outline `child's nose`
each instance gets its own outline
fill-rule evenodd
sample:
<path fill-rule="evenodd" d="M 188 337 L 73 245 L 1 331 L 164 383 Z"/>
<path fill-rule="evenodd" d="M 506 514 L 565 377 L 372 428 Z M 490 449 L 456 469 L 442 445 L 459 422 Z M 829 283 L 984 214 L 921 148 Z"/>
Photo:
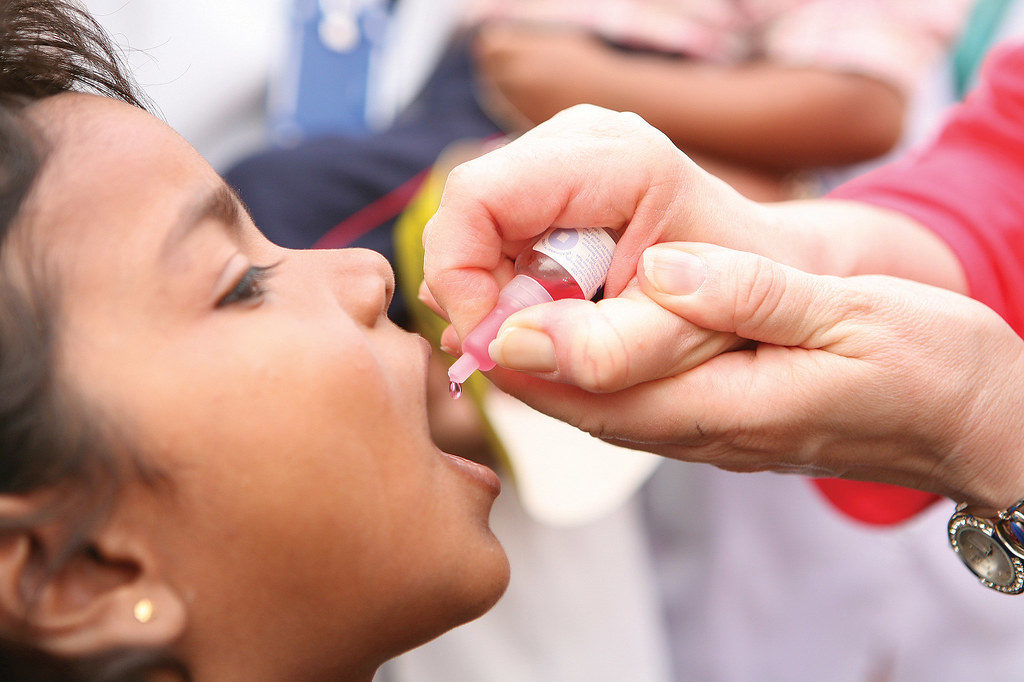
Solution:
<path fill-rule="evenodd" d="M 385 315 L 394 293 L 395 281 L 391 267 L 387 260 L 377 252 L 367 249 L 352 248 L 321 252 L 324 256 L 335 260 L 337 265 L 332 269 L 336 280 L 331 283 L 339 300 L 352 316 L 368 326 L 374 325 Z"/>

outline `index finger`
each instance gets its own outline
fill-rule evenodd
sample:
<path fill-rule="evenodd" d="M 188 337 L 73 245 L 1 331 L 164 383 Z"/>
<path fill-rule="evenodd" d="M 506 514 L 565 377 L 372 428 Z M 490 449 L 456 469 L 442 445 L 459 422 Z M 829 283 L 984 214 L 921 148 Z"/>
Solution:
<path fill-rule="evenodd" d="M 675 200 L 675 188 L 669 179 L 678 177 L 678 165 L 686 159 L 665 136 L 633 114 L 623 114 L 585 105 L 566 110 L 506 146 L 458 166 L 448 177 L 440 206 L 424 230 L 425 280 L 437 303 L 446 310 L 461 338 L 494 306 L 500 284 L 496 272 L 510 273 L 514 257 L 536 237 L 552 226 L 576 227 L 597 226 L 625 230 L 612 263 L 606 292 L 614 296 L 635 272 L 636 262 L 644 246 L 653 243 Z"/>

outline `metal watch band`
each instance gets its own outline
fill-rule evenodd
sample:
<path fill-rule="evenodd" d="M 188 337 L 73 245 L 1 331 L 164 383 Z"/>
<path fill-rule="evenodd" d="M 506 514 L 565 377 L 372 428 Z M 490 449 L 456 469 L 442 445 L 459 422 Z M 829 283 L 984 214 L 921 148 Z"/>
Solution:
<path fill-rule="evenodd" d="M 1013 505 L 991 517 L 976 516 L 965 503 L 958 505 L 947 526 L 950 545 L 968 568 L 987 587 L 1005 594 L 1019 594 L 1024 592 L 1024 510 L 1024 498 Z"/>

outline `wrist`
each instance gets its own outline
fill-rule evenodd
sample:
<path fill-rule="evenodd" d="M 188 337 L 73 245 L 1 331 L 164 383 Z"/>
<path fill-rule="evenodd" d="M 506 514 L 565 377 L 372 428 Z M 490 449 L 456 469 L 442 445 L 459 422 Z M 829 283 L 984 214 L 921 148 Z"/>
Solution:
<path fill-rule="evenodd" d="M 984 374 L 972 373 L 969 386 L 963 387 L 970 399 L 954 421 L 961 426 L 953 431 L 956 442 L 949 448 L 948 465 L 942 468 L 949 479 L 950 496 L 959 502 L 966 502 L 983 511 L 991 512 L 1008 508 L 1024 498 L 1024 417 L 1019 407 L 1019 397 L 1024 391 L 1024 345 L 1018 337 L 1010 341 L 1015 347 L 1012 361 L 993 368 Z"/>
<path fill-rule="evenodd" d="M 1008 594 L 1021 594 L 1024 589 L 1024 459 L 1021 455 L 1020 437 L 1024 428 L 1018 416 L 1019 410 L 1000 411 L 997 406 L 980 401 L 980 409 L 968 417 L 984 420 L 995 427 L 976 429 L 982 437 L 968 446 L 978 448 L 977 463 L 964 479 L 968 482 L 958 499 L 969 501 L 958 505 L 947 526 L 947 535 L 950 545 L 966 566 L 986 587 Z M 1004 374 L 1013 376 L 1010 386 L 998 386 L 1002 406 L 1016 402 L 1015 397 L 1024 386 L 1016 386 L 1024 375 L 1024 353 L 1018 352 L 1016 361 L 1006 368 Z"/>

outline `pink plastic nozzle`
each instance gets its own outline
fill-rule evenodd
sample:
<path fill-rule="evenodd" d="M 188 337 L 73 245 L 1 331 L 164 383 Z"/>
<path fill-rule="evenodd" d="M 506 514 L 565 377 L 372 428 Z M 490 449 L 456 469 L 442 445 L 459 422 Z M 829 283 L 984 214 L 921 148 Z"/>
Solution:
<path fill-rule="evenodd" d="M 496 305 L 488 315 L 467 335 L 462 344 L 463 355 L 450 367 L 448 374 L 450 380 L 461 385 L 475 370 L 488 371 L 497 364 L 488 355 L 488 345 L 495 339 L 502 324 L 512 314 L 529 306 L 553 301 L 552 297 L 544 287 L 531 277 L 524 275 L 517 275 L 501 289 Z"/>

